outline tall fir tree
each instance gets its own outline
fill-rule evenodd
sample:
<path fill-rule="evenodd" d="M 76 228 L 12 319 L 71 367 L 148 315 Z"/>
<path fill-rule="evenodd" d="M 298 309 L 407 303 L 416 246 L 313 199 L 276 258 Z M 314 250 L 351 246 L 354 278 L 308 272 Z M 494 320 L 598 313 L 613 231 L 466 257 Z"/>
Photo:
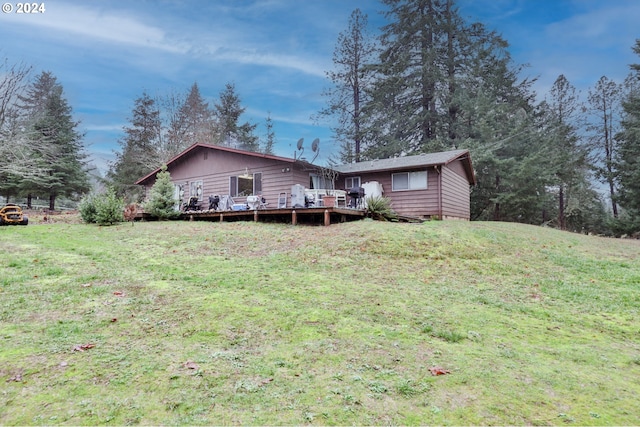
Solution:
<path fill-rule="evenodd" d="M 136 202 L 141 200 L 142 196 L 141 190 L 134 185 L 136 181 L 162 164 L 161 154 L 159 148 L 161 144 L 161 128 L 160 113 L 154 100 L 145 91 L 140 98 L 135 100 L 131 118 L 129 119 L 130 125 L 123 128 L 125 135 L 119 141 L 122 151 L 116 153 L 116 160 L 111 165 L 107 177 L 111 184 L 119 195 L 130 201 Z"/>
<path fill-rule="evenodd" d="M 615 164 L 619 188 L 618 199 L 625 215 L 621 215 L 622 222 L 619 226 L 623 232 L 640 232 L 640 88 L 638 84 L 640 77 L 640 64 L 630 64 L 633 80 L 627 86 L 627 92 L 622 103 L 623 111 L 623 118 L 621 122 L 621 130 L 616 136 L 619 151 Z M 634 53 L 640 55 L 640 39 L 638 39 L 633 47 Z"/>
<path fill-rule="evenodd" d="M 258 137 L 253 134 L 257 125 L 246 122 L 242 124 L 239 123 L 240 118 L 246 109 L 241 106 L 241 98 L 237 95 L 234 83 L 227 83 L 224 90 L 220 93 L 219 102 L 214 104 L 214 115 L 217 121 L 219 144 L 250 151 L 259 151 Z"/>
<path fill-rule="evenodd" d="M 265 154 L 274 155 L 274 147 L 276 143 L 276 138 L 274 130 L 274 124 L 270 112 L 269 112 L 265 122 L 266 132 L 266 137 L 264 145 L 262 152 Z"/>
<path fill-rule="evenodd" d="M 51 72 L 42 72 L 28 89 L 25 95 L 20 97 L 27 134 L 30 168 L 29 173 L 23 174 L 20 188 L 24 194 L 46 195 L 49 199 L 49 209 L 54 210 L 57 196 L 73 196 L 88 191 L 90 187 L 87 165 L 87 155 L 84 149 L 83 136 L 78 130 L 79 122 L 73 121 L 72 110 L 63 94 L 63 89 Z"/>
<path fill-rule="evenodd" d="M 363 139 L 364 120 L 363 107 L 368 101 L 367 89 L 372 82 L 372 74 L 369 66 L 373 61 L 376 50 L 375 43 L 368 31 L 368 17 L 359 9 L 355 9 L 350 16 L 347 30 L 339 34 L 333 56 L 334 69 L 325 73 L 333 86 L 322 93 L 328 100 L 328 106 L 319 112 L 320 117 L 333 119 L 335 124 L 332 128 L 335 139 L 341 143 L 341 161 L 345 163 L 359 162 Z"/>
<path fill-rule="evenodd" d="M 213 143 L 216 127 L 213 114 L 208 104 L 202 97 L 197 83 L 194 83 L 175 114 L 170 120 L 166 138 L 166 152 L 163 160 L 167 161 L 172 157 L 195 143 Z"/>
<path fill-rule="evenodd" d="M 618 84 L 603 75 L 593 88 L 589 90 L 588 102 L 594 117 L 588 128 L 591 132 L 591 152 L 594 157 L 593 164 L 597 177 L 600 181 L 608 186 L 609 197 L 614 218 L 618 218 L 618 212 L 614 165 L 614 161 L 618 150 L 615 135 L 618 131 L 619 110 L 621 106 L 621 90 Z"/>
<path fill-rule="evenodd" d="M 546 128 L 549 144 L 549 159 L 546 166 L 553 171 L 554 178 L 553 184 L 557 189 L 558 204 L 557 215 L 557 226 L 562 230 L 566 229 L 566 209 L 573 190 L 583 184 L 586 180 L 586 152 L 583 146 L 579 146 L 579 138 L 577 134 L 577 129 L 581 120 L 580 113 L 583 108 L 580 102 L 575 88 L 564 75 L 560 75 L 556 80 L 551 88 L 547 102 Z"/>

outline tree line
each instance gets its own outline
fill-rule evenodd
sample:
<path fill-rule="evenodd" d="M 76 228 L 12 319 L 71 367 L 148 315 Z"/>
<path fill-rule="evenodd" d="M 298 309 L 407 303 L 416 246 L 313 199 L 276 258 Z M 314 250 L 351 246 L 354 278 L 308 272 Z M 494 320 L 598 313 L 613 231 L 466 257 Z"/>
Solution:
<path fill-rule="evenodd" d="M 632 65 L 630 76 L 623 82 L 615 82 L 604 76 L 590 88 L 586 101 L 582 101 L 576 89 L 564 75 L 558 76 L 549 92 L 541 101 L 532 89 L 535 79 L 521 79 L 525 67 L 514 63 L 510 55 L 508 41 L 479 22 L 469 22 L 462 18 L 454 0 L 380 0 L 385 7 L 386 24 L 373 37 L 368 27 L 368 16 L 357 9 L 351 14 L 347 29 L 339 34 L 333 57 L 334 68 L 326 73 L 332 84 L 326 92 L 327 104 L 318 117 L 333 123 L 333 134 L 342 147 L 334 162 L 351 162 L 465 148 L 470 150 L 479 183 L 472 190 L 472 219 L 513 221 L 549 225 L 572 231 L 621 234 L 640 231 L 640 172 L 636 161 L 640 143 L 637 128 L 640 66 Z M 633 50 L 640 54 L 640 41 Z"/>
<path fill-rule="evenodd" d="M 140 189 L 133 185 L 138 179 L 169 161 L 173 157 L 195 143 L 206 143 L 272 154 L 275 141 L 271 117 L 266 118 L 267 132 L 266 140 L 262 143 L 255 133 L 257 125 L 249 122 L 241 123 L 240 119 L 245 110 L 233 83 L 227 83 L 212 108 L 202 97 L 198 86 L 195 82 L 186 94 L 174 93 L 153 98 L 145 93 L 135 100 L 128 126 L 124 127 L 124 135 L 119 141 L 122 150 L 116 153 L 116 160 L 111 164 L 107 177 L 108 182 L 116 189 L 117 193 L 131 201 L 138 201 L 143 195 Z"/>
<path fill-rule="evenodd" d="M 572 231 L 617 234 L 640 232 L 640 133 L 637 128 L 640 112 L 640 64 L 632 65 L 626 81 L 616 82 L 604 76 L 592 85 L 584 101 L 566 76 L 560 74 L 542 99 L 532 89 L 536 79 L 521 78 L 526 67 L 512 62 L 508 41 L 482 24 L 463 19 L 454 0 L 381 0 L 387 23 L 372 35 L 367 16 L 357 9 L 352 12 L 346 30 L 339 34 L 334 51 L 332 69 L 327 71 L 326 107 L 317 114 L 318 121 L 327 120 L 341 148 L 330 163 L 354 162 L 462 148 L 470 150 L 478 182 L 471 192 L 472 219 L 512 221 L 548 225 Z M 78 195 L 88 190 L 88 167 L 81 134 L 58 82 L 49 71 L 29 81 L 30 68 L 21 64 L 10 66 L 6 61 L 0 70 L 0 169 L 0 196 L 48 196 L 52 209 L 56 197 Z M 212 107 L 204 100 L 195 82 L 188 92 L 151 98 L 146 92 L 136 99 L 119 143 L 120 147 L 104 181 L 132 202 L 140 196 L 132 183 L 197 141 L 271 153 L 276 139 L 271 118 L 266 118 L 267 136 L 262 142 L 255 134 L 256 124 L 239 122 L 244 110 L 234 84 L 228 83 Z M 631 49 L 640 56 L 640 40 Z"/>

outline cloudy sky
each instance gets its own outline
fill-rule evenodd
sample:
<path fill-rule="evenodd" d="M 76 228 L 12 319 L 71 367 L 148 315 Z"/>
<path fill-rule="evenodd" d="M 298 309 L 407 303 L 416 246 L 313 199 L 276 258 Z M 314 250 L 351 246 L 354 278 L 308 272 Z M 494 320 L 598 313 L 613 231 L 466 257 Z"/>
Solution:
<path fill-rule="evenodd" d="M 328 127 L 315 125 L 311 117 L 324 106 L 322 90 L 328 86 L 324 72 L 332 67 L 331 59 L 338 34 L 346 29 L 350 13 L 357 7 L 369 16 L 371 32 L 375 34 L 384 21 L 379 13 L 384 7 L 376 0 L 170 0 L 47 0 L 42 13 L 17 14 L 18 2 L 5 3 L 0 18 L 0 58 L 33 65 L 35 74 L 49 70 L 58 78 L 86 136 L 85 141 L 95 163 L 103 170 L 113 158 L 113 150 L 120 150 L 117 141 L 130 116 L 134 100 L 145 91 L 154 97 L 187 91 L 194 82 L 198 83 L 202 95 L 212 106 L 227 82 L 234 83 L 246 112 L 242 120 L 258 124 L 257 133 L 262 139 L 265 135 L 264 121 L 269 113 L 272 117 L 277 141 L 276 154 L 292 157 L 297 139 L 304 138 L 308 145 L 315 137 L 321 140 L 321 160 L 337 149 Z M 640 61 L 630 50 L 639 36 L 640 2 L 633 0 L 457 0 L 461 14 L 469 20 L 477 20 L 501 34 L 510 44 L 515 64 L 529 64 L 524 77 L 537 77 L 536 90 L 541 98 L 561 73 L 585 95 L 602 75 L 620 82 L 628 73 L 630 64 Z"/>

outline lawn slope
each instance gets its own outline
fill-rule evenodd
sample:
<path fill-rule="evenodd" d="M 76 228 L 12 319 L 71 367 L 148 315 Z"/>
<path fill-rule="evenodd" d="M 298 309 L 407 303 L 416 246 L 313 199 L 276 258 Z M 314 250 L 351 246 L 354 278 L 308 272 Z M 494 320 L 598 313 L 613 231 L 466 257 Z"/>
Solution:
<path fill-rule="evenodd" d="M 321 227 L 250 223 L 152 222 L 100 227 L 78 224 L 42 224 L 0 229 L 0 425 L 240 424 L 245 425 L 449 424 L 618 425 L 638 424 L 640 385 L 640 246 L 637 242 L 576 235 L 538 227 L 504 223 L 432 222 L 421 224 L 397 224 L 365 221 Z"/>

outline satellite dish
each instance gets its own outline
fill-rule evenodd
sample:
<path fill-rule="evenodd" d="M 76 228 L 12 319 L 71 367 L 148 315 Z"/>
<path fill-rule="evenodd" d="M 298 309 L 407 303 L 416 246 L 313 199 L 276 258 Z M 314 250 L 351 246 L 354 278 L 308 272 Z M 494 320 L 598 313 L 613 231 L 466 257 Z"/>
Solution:
<path fill-rule="evenodd" d="M 316 138 L 312 143 L 312 149 L 315 154 L 312 160 L 311 161 L 312 164 L 318 156 L 319 154 L 319 145 L 320 141 L 319 138 Z"/>
<path fill-rule="evenodd" d="M 301 150 L 303 148 L 303 144 L 304 138 L 300 138 L 297 143 L 297 150 Z"/>

